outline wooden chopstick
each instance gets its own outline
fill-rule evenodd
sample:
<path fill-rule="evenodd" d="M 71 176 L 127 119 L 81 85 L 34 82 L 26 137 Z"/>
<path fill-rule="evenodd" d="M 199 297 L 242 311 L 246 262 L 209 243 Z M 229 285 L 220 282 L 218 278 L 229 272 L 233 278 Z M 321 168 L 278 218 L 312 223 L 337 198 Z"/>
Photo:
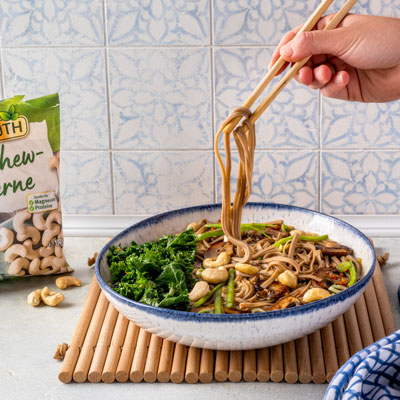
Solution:
<path fill-rule="evenodd" d="M 298 71 L 311 57 L 311 55 L 295 63 L 279 82 L 273 89 L 265 98 L 249 118 L 250 122 L 254 124 L 255 122 L 272 102 Z M 325 31 L 333 29 L 337 27 L 342 20 L 347 14 L 355 4 L 358 0 L 348 0 L 329 22 L 324 29 Z"/>
<path fill-rule="evenodd" d="M 344 318 L 346 329 L 348 343 L 351 357 L 353 355 L 362 349 L 362 342 L 358 325 L 357 318 L 354 305 L 353 304 L 344 314 Z"/>
<path fill-rule="evenodd" d="M 243 107 L 250 108 L 261 94 L 273 78 L 279 71 L 284 65 L 286 61 L 281 57 L 274 63 L 274 64 L 254 90 L 247 100 L 243 103 Z M 323 0 L 303 25 L 299 32 L 311 31 L 315 26 L 324 13 L 332 3 L 334 0 Z M 235 127 L 239 122 L 241 118 L 239 117 L 231 121 L 225 128 L 223 132 L 228 133 L 232 132 Z"/>
<path fill-rule="evenodd" d="M 257 354 L 255 349 L 251 349 L 253 350 L 245 350 L 243 356 L 243 379 L 247 382 L 253 382 L 256 380 L 257 376 Z"/>
<path fill-rule="evenodd" d="M 308 340 L 308 336 L 303 337 L 296 340 L 296 346 L 298 366 L 298 371 L 299 381 L 302 383 L 310 383 L 312 379 L 311 365 L 309 345 Z"/>
<path fill-rule="evenodd" d="M 188 353 L 186 369 L 185 374 L 185 381 L 188 383 L 192 384 L 197 383 L 197 382 L 199 378 L 199 373 L 200 361 L 201 349 L 196 347 L 190 347 Z"/>
<path fill-rule="evenodd" d="M 146 359 L 146 364 L 145 364 L 143 377 L 145 382 L 152 383 L 156 381 L 161 349 L 162 342 L 162 338 L 155 335 L 151 335 L 151 337 L 148 352 Z"/>
<path fill-rule="evenodd" d="M 374 342 L 374 340 L 372 332 L 371 325 L 368 318 L 366 318 L 368 312 L 364 294 L 362 294 L 356 302 L 355 305 L 355 309 L 357 317 L 358 325 L 360 331 L 360 335 L 362 340 L 362 344 L 364 348 L 368 346 Z"/>
<path fill-rule="evenodd" d="M 169 381 L 174 351 L 174 346 L 175 346 L 174 342 L 169 341 L 164 338 L 162 345 L 161 353 L 160 358 L 157 376 L 157 380 L 160 382 L 165 383 Z"/>
<path fill-rule="evenodd" d="M 176 383 L 180 383 L 183 381 L 184 377 L 184 373 L 186 365 L 187 351 L 187 347 L 181 344 L 176 344 L 173 361 L 172 365 L 170 378 L 172 382 Z"/>
<path fill-rule="evenodd" d="M 343 316 L 339 316 L 333 323 L 333 329 L 334 333 L 339 368 L 350 358 L 350 353 L 347 340 L 345 325 Z"/>
<path fill-rule="evenodd" d="M 324 383 L 326 379 L 324 360 L 324 355 L 323 355 L 321 335 L 319 330 L 309 335 L 310 353 L 312 372 L 312 379 L 314 383 L 319 384 Z"/>
<path fill-rule="evenodd" d="M 284 355 L 284 367 L 285 371 L 284 378 L 285 376 L 285 381 L 289 383 L 293 383 L 297 382 L 298 378 L 297 361 L 295 343 L 292 339 L 292 341 L 284 343 L 283 347 Z"/>
<path fill-rule="evenodd" d="M 199 379 L 201 383 L 208 383 L 212 381 L 213 380 L 214 362 L 214 350 L 207 349 L 203 349 L 201 355 L 200 370 L 199 375 Z"/>
<path fill-rule="evenodd" d="M 324 355 L 326 375 L 326 379 L 329 383 L 336 373 L 338 369 L 338 363 L 336 350 L 335 346 L 335 342 L 332 324 L 331 323 L 321 329 L 321 335 Z"/>
<path fill-rule="evenodd" d="M 281 382 L 284 376 L 283 360 L 283 356 L 282 345 L 277 345 L 270 347 L 270 377 L 271 381 L 276 382 Z"/>
<path fill-rule="evenodd" d="M 137 345 L 133 359 L 129 377 L 131 381 L 137 383 L 142 381 L 144 376 L 144 369 L 147 355 L 148 351 L 148 347 L 151 335 L 151 334 L 143 329 L 140 329 L 137 340 Z"/>
<path fill-rule="evenodd" d="M 269 352 L 269 348 L 265 347 L 267 348 L 258 349 L 257 352 L 257 380 L 261 382 L 266 382 L 269 380 L 270 374 Z"/>
<path fill-rule="evenodd" d="M 228 377 L 229 381 L 234 382 L 238 382 L 241 380 L 242 376 L 242 359 L 243 355 L 241 350 L 236 350 L 234 351 L 230 351 L 229 364 L 229 370 Z"/>
<path fill-rule="evenodd" d="M 216 352 L 215 369 L 215 380 L 219 382 L 223 382 L 227 380 L 228 376 L 229 361 L 229 352 L 227 351 L 221 350 L 217 350 Z"/>

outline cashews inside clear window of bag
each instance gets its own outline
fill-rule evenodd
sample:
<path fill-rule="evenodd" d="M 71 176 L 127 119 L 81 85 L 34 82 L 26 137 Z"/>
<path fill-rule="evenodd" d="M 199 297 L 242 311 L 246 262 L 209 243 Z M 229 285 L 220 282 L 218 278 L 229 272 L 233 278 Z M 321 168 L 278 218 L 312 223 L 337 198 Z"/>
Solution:
<path fill-rule="evenodd" d="M 25 100 L 23 95 L 0 101 L 0 111 L 2 115 L 0 122 L 0 201 L 0 280 L 24 276 L 58 274 L 72 271 L 64 257 L 62 219 L 59 184 L 60 156 L 60 134 L 59 99 L 57 93 L 32 100 Z"/>

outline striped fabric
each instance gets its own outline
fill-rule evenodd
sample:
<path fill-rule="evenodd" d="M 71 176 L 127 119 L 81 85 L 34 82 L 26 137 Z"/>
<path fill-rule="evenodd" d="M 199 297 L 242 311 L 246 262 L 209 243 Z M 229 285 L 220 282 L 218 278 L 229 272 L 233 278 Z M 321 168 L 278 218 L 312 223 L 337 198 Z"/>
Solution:
<path fill-rule="evenodd" d="M 358 399 L 378 400 L 400 399 L 400 329 L 392 334 L 378 341 L 357 353 L 352 357 L 341 367 L 332 380 L 326 392 L 324 400 L 353 400 Z"/>

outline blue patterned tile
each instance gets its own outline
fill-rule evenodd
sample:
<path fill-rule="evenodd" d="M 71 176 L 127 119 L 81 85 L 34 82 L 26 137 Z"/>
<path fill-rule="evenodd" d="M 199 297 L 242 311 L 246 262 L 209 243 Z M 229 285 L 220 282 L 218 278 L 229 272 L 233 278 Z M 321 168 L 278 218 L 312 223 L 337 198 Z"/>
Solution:
<path fill-rule="evenodd" d="M 18 0 L 14 1 L 0 1 L 0 41 L 2 45 L 11 47 L 21 45 L 27 46 L 32 45 L 104 45 L 104 39 L 102 0 L 70 0 L 66 1 L 60 0 L 55 1 L 43 0 Z"/>
<path fill-rule="evenodd" d="M 112 122 L 113 147 L 121 149 L 185 149 L 212 148 L 212 144 L 209 51 L 205 49 L 130 49 L 128 50 L 111 50 L 109 54 L 110 60 L 110 83 Z"/>
<path fill-rule="evenodd" d="M 60 168 L 61 176 L 61 192 L 63 212 L 70 214 L 112 214 L 112 208 L 110 155 L 108 152 L 100 151 L 89 152 L 85 151 L 74 152 L 68 151 L 61 151 L 61 164 Z"/>
<path fill-rule="evenodd" d="M 242 0 L 233 1 L 227 0 L 214 0 L 214 42 L 217 44 L 277 44 L 280 40 L 284 33 L 305 22 L 318 4 L 320 0 L 297 1 L 299 0 L 254 0 L 250 1 Z"/>
<path fill-rule="evenodd" d="M 198 152 L 194 151 L 174 152 L 114 152 L 115 193 L 116 201 L 116 213 L 141 214 L 153 214 L 183 207 L 210 203 L 214 201 L 213 181 L 212 152 Z"/>
<path fill-rule="evenodd" d="M 252 192 L 249 201 L 262 202 L 272 202 L 300 206 L 315 210 L 318 210 L 318 157 L 317 153 L 311 152 L 281 152 L 255 151 Z M 238 157 L 237 152 L 232 152 L 232 182 L 231 180 L 232 197 L 236 186 L 236 182 Z M 218 162 L 216 166 L 217 176 L 217 185 L 218 201 L 221 201 L 221 187 L 222 181 Z"/>
<path fill-rule="evenodd" d="M 364 14 L 377 15 L 391 17 L 400 17 L 400 5 L 397 1 L 389 0 L 358 0 L 357 4 L 353 7 L 351 12 L 355 14 Z M 342 2 L 334 2 L 330 8 L 331 12 L 336 12 L 342 6 Z"/>
<path fill-rule="evenodd" d="M 257 148 L 318 148 L 318 93 L 295 82 L 291 82 L 277 97 L 256 123 L 257 139 Z M 231 110 L 244 102 L 266 73 L 269 60 L 272 54 L 272 50 L 263 48 L 238 48 L 234 49 L 219 49 L 215 51 L 215 93 L 216 131 Z M 252 111 L 279 80 L 274 79 L 261 97 L 252 108 Z"/>
<path fill-rule="evenodd" d="M 388 214 L 400 212 L 400 160 L 400 151 L 359 151 L 349 152 L 341 151 L 339 152 L 322 152 L 322 159 L 322 212 L 334 214 Z"/>
<path fill-rule="evenodd" d="M 400 147 L 400 102 L 382 103 L 367 103 L 349 102 L 333 99 L 323 98 L 322 103 L 322 146 L 326 148 L 374 148 L 378 147 L 382 148 L 389 147 Z"/>
<path fill-rule="evenodd" d="M 175 44 L 196 45 L 209 44 L 209 0 L 203 0 L 144 0 L 107 0 L 107 15 L 108 37 L 109 44 L 116 45 L 161 44 L 166 45 Z"/>
<path fill-rule="evenodd" d="M 46 49 L 16 49 L 3 51 L 3 61 L 5 88 L 5 96 L 12 96 L 16 94 L 25 94 L 27 99 L 55 92 L 60 93 L 61 133 L 62 149 L 105 149 L 109 147 L 106 93 L 105 64 L 104 50 L 94 49 L 67 49 L 48 48 Z"/>

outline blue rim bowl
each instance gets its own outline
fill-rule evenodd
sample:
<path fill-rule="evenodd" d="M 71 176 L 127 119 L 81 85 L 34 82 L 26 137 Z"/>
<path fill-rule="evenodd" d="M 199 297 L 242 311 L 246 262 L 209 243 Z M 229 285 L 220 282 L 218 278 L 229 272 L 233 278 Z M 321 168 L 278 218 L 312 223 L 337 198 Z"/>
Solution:
<path fill-rule="evenodd" d="M 112 245 L 128 246 L 133 239 L 138 243 L 143 243 L 165 235 L 183 231 L 188 223 L 206 218 L 212 222 L 220 217 L 221 204 L 213 204 L 190 207 L 162 213 L 138 222 L 119 233 L 102 248 L 97 258 L 95 266 L 96 277 L 103 293 L 119 312 L 138 325 L 152 333 L 175 342 L 198 347 L 225 350 L 235 350 L 257 348 L 283 343 L 306 335 L 324 326 L 346 311 L 362 293 L 371 278 L 375 268 L 376 258 L 374 249 L 368 238 L 356 228 L 341 220 L 325 214 L 300 207 L 270 203 L 248 203 L 243 210 L 243 222 L 257 222 L 283 218 L 286 223 L 306 231 L 321 234 L 328 233 L 330 238 L 354 249 L 355 256 L 363 260 L 363 276 L 358 282 L 344 291 L 325 299 L 296 307 L 262 313 L 236 314 L 200 314 L 155 307 L 140 303 L 120 295 L 109 286 L 111 276 L 107 262 L 107 255 Z"/>

